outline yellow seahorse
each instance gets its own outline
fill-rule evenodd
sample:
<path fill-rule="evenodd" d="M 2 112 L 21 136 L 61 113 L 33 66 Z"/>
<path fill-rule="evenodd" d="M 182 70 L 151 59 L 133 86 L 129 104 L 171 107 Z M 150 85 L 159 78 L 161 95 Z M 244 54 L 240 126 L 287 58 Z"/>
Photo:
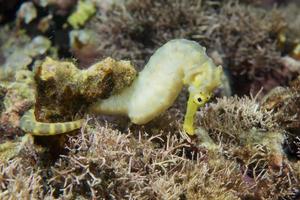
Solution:
<path fill-rule="evenodd" d="M 214 90 L 220 85 L 223 75 L 221 66 L 217 67 L 205 53 L 205 48 L 195 42 L 184 39 L 176 39 L 168 42 L 157 50 L 151 57 L 145 68 L 141 71 L 131 85 L 120 92 L 111 96 L 107 99 L 97 101 L 90 106 L 88 110 L 89 113 L 121 115 L 127 115 L 134 124 L 145 124 L 162 113 L 172 105 L 184 85 L 188 85 L 189 96 L 183 128 L 189 135 L 194 135 L 194 119 L 196 111 L 200 106 L 204 106 L 211 97 Z M 67 122 L 59 123 L 42 123 L 35 120 L 34 115 L 29 113 L 24 115 L 21 119 L 20 127 L 25 131 L 37 135 L 52 135 L 70 131 L 81 126 L 82 121 Z"/>

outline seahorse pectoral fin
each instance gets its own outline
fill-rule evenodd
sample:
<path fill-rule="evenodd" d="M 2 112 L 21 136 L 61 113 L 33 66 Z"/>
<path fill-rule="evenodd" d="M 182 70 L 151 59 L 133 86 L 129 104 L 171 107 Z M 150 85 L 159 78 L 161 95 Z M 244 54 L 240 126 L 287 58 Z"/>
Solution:
<path fill-rule="evenodd" d="M 44 136 L 48 136 L 66 133 L 80 128 L 81 127 L 84 120 L 79 120 L 67 122 L 55 123 L 48 123 L 40 122 L 36 121 L 33 110 L 30 110 L 27 112 L 21 117 L 20 122 L 20 127 L 24 132 L 29 133 L 33 135 Z"/>

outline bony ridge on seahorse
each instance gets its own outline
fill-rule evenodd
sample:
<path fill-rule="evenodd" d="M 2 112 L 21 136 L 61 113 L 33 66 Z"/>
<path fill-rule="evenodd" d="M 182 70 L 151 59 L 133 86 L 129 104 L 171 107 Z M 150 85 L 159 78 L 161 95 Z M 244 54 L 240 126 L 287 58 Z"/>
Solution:
<path fill-rule="evenodd" d="M 144 124 L 152 120 L 170 107 L 174 102 L 184 85 L 188 86 L 189 95 L 183 128 L 189 135 L 194 135 L 194 122 L 195 114 L 198 108 L 205 105 L 211 97 L 214 90 L 220 85 L 223 74 L 222 67 L 217 67 L 209 57 L 205 54 L 205 48 L 195 42 L 184 39 L 176 39 L 168 42 L 157 50 L 151 57 L 149 61 L 130 86 L 104 100 L 100 100 L 90 105 L 88 109 L 89 113 L 121 115 L 127 115 L 134 124 Z M 51 135 L 58 134 L 80 128 L 82 120 L 72 122 L 52 123 L 42 123 L 35 120 L 34 116 L 27 113 L 21 119 L 20 126 L 24 131 L 37 135 Z"/>

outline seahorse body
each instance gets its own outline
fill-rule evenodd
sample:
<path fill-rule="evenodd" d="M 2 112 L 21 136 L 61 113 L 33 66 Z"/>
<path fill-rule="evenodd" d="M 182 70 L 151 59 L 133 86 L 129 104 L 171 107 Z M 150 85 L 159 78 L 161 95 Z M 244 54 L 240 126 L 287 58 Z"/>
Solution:
<path fill-rule="evenodd" d="M 188 105 L 185 123 L 184 127 L 189 134 L 193 134 L 193 123 L 194 115 L 202 102 L 195 102 L 194 98 L 201 94 L 201 101 L 207 102 L 215 88 L 220 85 L 222 68 L 217 68 L 209 57 L 205 54 L 205 48 L 195 42 L 184 39 L 176 39 L 170 41 L 157 50 L 151 58 L 143 70 L 133 82 L 131 86 L 127 88 L 120 93 L 103 100 L 102 99 L 90 106 L 89 111 L 93 113 L 112 114 L 121 114 L 128 115 L 132 122 L 136 124 L 145 124 L 163 112 L 172 105 L 184 85 L 189 85 L 190 99 Z"/>
<path fill-rule="evenodd" d="M 195 42 L 184 39 L 176 39 L 170 41 L 157 50 L 152 56 L 147 64 L 130 86 L 104 100 L 100 100 L 92 104 L 88 110 L 89 113 L 123 115 L 127 115 L 134 124 L 145 124 L 163 112 L 171 106 L 182 89 L 183 85 L 187 85 L 190 94 L 187 106 L 187 110 L 183 127 L 188 134 L 193 135 L 194 131 L 193 123 L 195 114 L 199 106 L 203 106 L 210 98 L 214 89 L 220 85 L 223 74 L 221 67 L 216 67 L 210 58 L 205 54 L 205 48 Z M 47 127 L 46 123 L 42 123 L 30 120 L 28 116 L 24 123 L 21 122 L 21 128 L 25 131 L 44 135 L 48 131 L 49 135 L 62 133 L 62 128 L 64 123 L 54 124 Z M 72 122 L 66 122 L 67 125 L 63 129 L 70 131 L 72 126 L 79 128 L 81 123 L 79 120 L 72 125 Z"/>

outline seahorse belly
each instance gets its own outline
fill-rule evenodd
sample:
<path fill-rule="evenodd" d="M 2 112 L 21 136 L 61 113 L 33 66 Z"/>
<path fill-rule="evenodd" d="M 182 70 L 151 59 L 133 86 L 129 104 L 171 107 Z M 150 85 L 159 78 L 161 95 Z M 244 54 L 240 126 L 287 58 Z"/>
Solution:
<path fill-rule="evenodd" d="M 141 83 L 137 86 L 135 91 L 129 102 L 128 109 L 128 115 L 132 122 L 136 124 L 144 124 L 148 122 L 157 116 L 162 113 L 172 105 L 183 87 L 182 80 L 179 75 L 183 73 L 179 69 L 175 72 L 172 72 L 159 74 L 155 77 L 150 75 L 141 75 L 140 82 L 147 77 L 148 82 Z M 168 74 L 168 76 L 164 75 Z"/>

